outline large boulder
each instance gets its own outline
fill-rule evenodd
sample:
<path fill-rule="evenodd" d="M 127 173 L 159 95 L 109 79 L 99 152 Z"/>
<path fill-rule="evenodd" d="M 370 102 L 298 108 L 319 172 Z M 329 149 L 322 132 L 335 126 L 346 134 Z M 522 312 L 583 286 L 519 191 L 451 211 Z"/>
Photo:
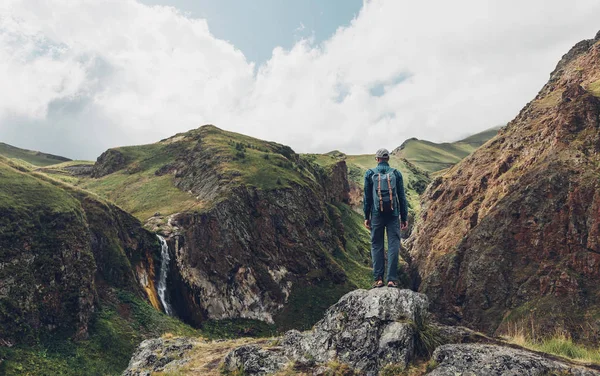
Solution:
<path fill-rule="evenodd" d="M 533 352 L 493 345 L 475 344 L 450 344 L 438 347 L 435 351 L 432 358 L 437 364 L 436 368 L 427 375 L 436 376 L 473 375 L 484 376 L 517 375 L 524 376 L 551 375 L 562 375 L 585 376 L 600 375 L 600 372 L 574 366 L 546 358 Z"/>
<path fill-rule="evenodd" d="M 379 369 L 387 364 L 396 363 L 408 364 L 414 355 L 415 322 L 421 321 L 427 313 L 428 302 L 426 296 L 409 290 L 385 289 L 355 290 L 345 295 L 327 311 L 324 318 L 316 324 L 313 330 L 305 334 L 289 331 L 284 338 L 284 346 L 291 357 L 296 359 L 311 358 L 320 363 L 324 363 L 336 359 L 358 370 L 375 373 Z"/>
<path fill-rule="evenodd" d="M 293 330 L 286 333 L 281 344 L 286 357 L 274 352 L 259 351 L 254 348 L 238 348 L 228 355 L 224 368 L 232 372 L 240 368 L 250 375 L 265 375 L 263 368 L 253 366 L 259 364 L 279 364 L 283 366 L 286 362 L 294 362 L 310 366 L 327 363 L 334 360 L 341 362 L 366 375 L 376 375 L 380 369 L 389 364 L 398 364 L 406 366 L 415 356 L 415 343 L 416 325 L 426 319 L 428 303 L 426 296 L 409 290 L 384 288 L 369 290 L 355 290 L 345 295 L 334 305 L 327 310 L 324 318 L 315 325 L 312 331 L 304 333 Z"/>

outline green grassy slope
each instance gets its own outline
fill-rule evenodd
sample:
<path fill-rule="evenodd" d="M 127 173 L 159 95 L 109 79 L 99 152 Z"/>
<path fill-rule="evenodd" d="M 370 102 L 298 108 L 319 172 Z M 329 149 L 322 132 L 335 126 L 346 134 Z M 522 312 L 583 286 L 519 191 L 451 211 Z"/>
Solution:
<path fill-rule="evenodd" d="M 412 138 L 406 141 L 398 148 L 391 153 L 396 157 L 404 158 L 423 170 L 431 173 L 446 169 L 452 166 L 470 154 L 486 142 L 497 134 L 499 128 L 495 127 L 452 143 L 435 143 L 423 140 Z"/>
<path fill-rule="evenodd" d="M 23 149 L 12 146 L 5 143 L 0 142 L 0 155 L 10 158 L 19 159 L 27 162 L 33 165 L 38 166 L 46 166 L 68 161 L 70 161 L 70 159 L 63 157 L 45 153 Z"/>
<path fill-rule="evenodd" d="M 110 206 L 91 194 L 27 169 L 22 163 L 0 156 L 0 265 L 0 283 L 6 291 L 0 297 L 0 360 L 0 375 L 82 375 L 119 375 L 126 366 L 132 353 L 141 340 L 168 332 L 194 336 L 198 332 L 156 310 L 138 294 L 129 277 L 132 273 L 125 253 L 132 253 L 133 249 L 123 249 L 124 245 L 116 232 L 123 231 L 131 238 L 137 237 L 136 228 L 124 222 L 119 223 L 119 228 L 112 222 L 119 218 L 112 213 Z M 92 286 L 96 301 L 90 317 L 87 338 L 73 340 L 73 333 L 79 321 L 76 311 L 81 312 L 79 296 L 88 292 L 80 286 Z M 88 232 L 100 235 L 101 244 L 95 248 L 86 246 L 90 236 Z M 81 278 L 70 276 L 74 270 L 80 274 Z M 77 249 L 74 259 L 70 255 L 73 248 Z"/>
<path fill-rule="evenodd" d="M 168 168 L 172 165 L 176 168 L 196 163 L 204 157 L 208 164 L 195 166 L 196 171 L 192 173 L 201 179 L 202 174 L 215 175 L 230 188 L 243 184 L 267 190 L 286 187 L 293 183 L 304 186 L 315 180 L 314 174 L 293 158 L 294 152 L 289 147 L 232 132 L 223 131 L 213 126 L 204 126 L 197 129 L 171 137 L 154 144 L 124 147 L 111 149 L 123 155 L 125 162 L 117 171 L 99 178 L 82 178 L 75 184 L 85 189 L 92 191 L 117 204 L 143 221 L 157 212 L 165 215 L 185 211 L 200 211 L 210 206 L 211 202 L 177 187 L 174 174 L 161 174 L 159 170 Z M 187 156 L 195 155 L 199 157 L 194 159 L 186 160 Z M 201 139 L 202 147 L 198 146 Z"/>
<path fill-rule="evenodd" d="M 147 338 L 154 338 L 167 333 L 184 336 L 198 336 L 204 334 L 177 320 L 157 311 L 146 302 L 125 290 L 113 290 L 114 297 L 110 300 L 103 300 L 101 307 L 94 315 L 90 324 L 88 339 L 78 341 L 59 335 L 41 338 L 37 343 L 10 347 L 0 347 L 0 359 L 4 359 L 0 366 L 0 374 L 10 376 L 49 376 L 60 375 L 67 376 L 94 375 L 102 376 L 113 375 L 122 375 L 133 353 L 141 341 Z"/>

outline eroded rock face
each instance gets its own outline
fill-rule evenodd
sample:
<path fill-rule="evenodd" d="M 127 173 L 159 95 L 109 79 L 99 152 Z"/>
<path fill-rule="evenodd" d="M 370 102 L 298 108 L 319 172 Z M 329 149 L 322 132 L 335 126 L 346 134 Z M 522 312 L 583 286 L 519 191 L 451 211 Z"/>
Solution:
<path fill-rule="evenodd" d="M 322 278 L 341 284 L 345 279 L 343 272 L 327 260 L 325 252 L 342 246 L 335 224 L 309 188 L 296 187 L 292 189 L 267 192 L 250 188 L 241 187 L 236 189 L 232 197 L 216 205 L 215 209 L 201 215 L 181 214 L 176 221 L 185 230 L 175 245 L 177 269 L 181 277 L 181 290 L 186 291 L 186 300 L 174 304 L 187 307 L 188 311 L 204 313 L 204 318 L 220 319 L 237 317 L 261 320 L 272 323 L 274 314 L 283 308 L 289 297 L 294 284 L 300 283 L 312 272 L 318 271 Z M 198 317 L 191 323 L 198 323 L 203 319 Z"/>
<path fill-rule="evenodd" d="M 172 217 L 168 223 L 178 229 L 169 242 L 175 260 L 171 293 L 177 314 L 192 325 L 198 325 L 207 319 L 247 318 L 273 323 L 275 315 L 284 308 L 295 288 L 301 288 L 315 282 L 342 285 L 346 282 L 345 274 L 337 265 L 331 262 L 329 254 L 344 247 L 344 226 L 336 208 L 327 206 L 348 201 L 348 184 L 345 161 L 341 161 L 326 171 L 299 160 L 298 156 L 289 148 L 281 150 L 282 155 L 308 169 L 313 168 L 316 181 L 301 185 L 294 183 L 282 188 L 266 190 L 244 185 L 231 187 L 220 181 L 214 170 L 219 161 L 205 149 L 200 141 L 192 153 L 186 156 L 190 162 L 176 169 L 175 183 L 182 189 L 189 189 L 203 199 L 210 201 L 222 195 L 210 209 L 201 213 L 182 213 Z M 206 172 L 199 177 L 193 169 Z"/>
<path fill-rule="evenodd" d="M 98 157 L 97 161 L 94 165 L 91 172 L 91 176 L 94 178 L 99 178 L 107 175 L 117 171 L 125 167 L 127 162 L 125 157 L 120 151 L 113 149 L 109 149 Z"/>
<path fill-rule="evenodd" d="M 423 295 L 412 291 L 389 288 L 367 290 L 355 290 L 345 295 L 334 305 L 327 310 L 324 318 L 315 325 L 312 331 L 304 333 L 294 330 L 287 332 L 281 343 L 286 359 L 279 354 L 275 356 L 263 351 L 259 355 L 256 349 L 237 349 L 231 355 L 237 361 L 225 363 L 231 371 L 241 367 L 247 372 L 246 363 L 256 363 L 257 358 L 271 357 L 270 363 L 284 364 L 292 361 L 309 366 L 314 366 L 336 360 L 368 375 L 376 375 L 380 368 L 388 364 L 407 364 L 414 358 L 415 344 L 414 321 L 422 319 L 427 313 L 427 298 Z"/>
<path fill-rule="evenodd" d="M 568 330 L 576 339 L 594 342 L 600 338 L 600 321 L 594 318 L 600 309 L 600 189 L 600 101 L 597 86 L 600 75 L 600 44 L 596 39 L 579 44 L 563 58 L 549 81 L 535 98 L 495 137 L 430 185 L 424 196 L 422 215 L 412 237 L 410 250 L 418 289 L 430 297 L 433 311 L 448 323 L 458 323 L 491 333 L 505 332 L 509 322 L 530 331 L 532 322 L 536 333 L 552 333 L 556 330 Z"/>
<path fill-rule="evenodd" d="M 71 191 L 25 174 L 16 174 L 8 167 L 0 164 L 0 185 L 3 191 L 9 192 L 13 201 L 5 201 L 0 207 L 0 265 L 0 342 L 6 345 L 35 343 L 40 336 L 64 336 L 79 340 L 87 338 L 90 322 L 101 301 L 116 288 L 132 293 L 141 298 L 147 296 L 134 269 L 151 270 L 154 266 L 155 255 L 159 254 L 158 245 L 153 235 L 143 229 L 140 222 L 114 205 L 104 203 L 85 193 Z"/>
<path fill-rule="evenodd" d="M 586 376 L 600 375 L 600 372 L 577 367 L 545 358 L 532 352 L 493 345 L 471 344 L 449 344 L 438 347 L 435 351 L 432 358 L 437 364 L 436 368 L 427 375 L 438 376 L 473 375 L 483 376 L 512 375 L 516 376 L 561 375 Z"/>
<path fill-rule="evenodd" d="M 186 357 L 194 347 L 197 341 L 193 339 L 180 337 L 182 338 L 166 339 L 160 338 L 145 340 L 138 347 L 131 359 L 127 369 L 124 371 L 123 376 L 149 376 L 155 372 L 168 372 L 178 368 L 186 364 L 190 360 Z"/>

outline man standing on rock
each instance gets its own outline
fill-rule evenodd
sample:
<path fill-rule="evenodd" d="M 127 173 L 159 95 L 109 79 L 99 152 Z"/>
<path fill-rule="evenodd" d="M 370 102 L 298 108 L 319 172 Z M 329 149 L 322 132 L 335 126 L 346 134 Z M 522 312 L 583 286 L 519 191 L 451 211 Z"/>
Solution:
<path fill-rule="evenodd" d="M 408 213 L 402 175 L 399 171 L 389 166 L 389 152 L 385 149 L 379 149 L 376 154 L 376 159 L 378 164 L 376 168 L 367 170 L 365 175 L 363 205 L 365 219 L 364 226 L 371 231 L 371 250 L 374 279 L 373 287 L 381 287 L 385 285 L 383 281 L 385 264 L 384 251 L 384 231 L 387 231 L 388 243 L 388 260 L 387 275 L 388 287 L 398 287 L 398 257 L 400 246 L 400 230 L 406 229 L 408 224 L 407 217 Z"/>

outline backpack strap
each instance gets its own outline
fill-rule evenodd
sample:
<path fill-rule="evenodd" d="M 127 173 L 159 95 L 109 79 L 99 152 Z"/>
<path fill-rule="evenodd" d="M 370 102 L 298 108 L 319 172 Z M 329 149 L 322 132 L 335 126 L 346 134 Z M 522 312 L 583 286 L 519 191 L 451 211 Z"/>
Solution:
<path fill-rule="evenodd" d="M 383 211 L 383 200 L 381 190 L 381 173 L 379 173 L 378 176 L 378 187 L 377 191 L 380 205 L 380 211 Z"/>
<path fill-rule="evenodd" d="M 393 190 L 391 186 L 391 182 L 390 173 L 387 174 L 388 189 L 390 196 L 390 202 L 391 208 L 393 211 Z"/>

